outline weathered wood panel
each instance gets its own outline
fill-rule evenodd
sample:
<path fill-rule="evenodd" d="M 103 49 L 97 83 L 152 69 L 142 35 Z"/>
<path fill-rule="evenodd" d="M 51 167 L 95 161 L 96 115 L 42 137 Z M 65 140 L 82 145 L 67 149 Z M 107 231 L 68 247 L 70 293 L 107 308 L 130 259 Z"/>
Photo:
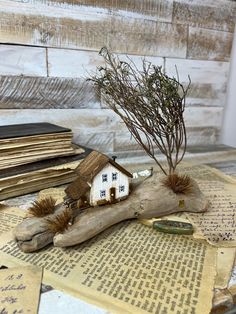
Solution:
<path fill-rule="evenodd" d="M 196 60 L 178 59 L 166 58 L 165 69 L 167 74 L 172 77 L 176 77 L 176 66 L 178 71 L 179 77 L 181 82 L 185 85 L 188 83 L 188 74 L 191 79 L 191 87 L 188 94 L 187 101 L 187 105 L 210 106 L 224 106 L 226 99 L 226 89 L 228 77 L 229 69 L 229 62 L 208 61 Z"/>
<path fill-rule="evenodd" d="M 117 14 L 121 13 L 125 12 L 128 17 L 136 16 L 142 18 L 148 19 L 152 19 L 171 22 L 172 18 L 173 0 L 148 0 L 150 1 L 142 0 L 101 0 L 97 1 L 91 0 L 27 0 L 30 5 L 44 6 L 48 6 L 52 10 L 58 9 L 62 9 L 70 11 L 85 11 L 89 10 L 88 6 L 92 8 L 95 12 L 101 13 L 108 10 L 113 13 Z M 28 3 L 24 0 L 21 0 L 22 3 Z M 19 2 L 19 0 L 10 1 Z"/>
<path fill-rule="evenodd" d="M 126 127 L 117 115 L 108 109 L 75 109 L 71 110 L 63 109 L 48 109 L 8 110 L 1 109 L 0 124 L 2 125 L 20 123 L 26 123 L 42 121 L 47 121 L 53 123 L 57 123 L 65 127 L 69 127 L 76 131 L 97 132 L 128 132 Z M 212 108 L 190 107 L 185 110 L 186 125 L 193 127 L 204 127 L 209 126 L 214 127 L 218 127 L 221 122 L 222 108 Z"/>
<path fill-rule="evenodd" d="M 186 58 L 187 30 L 186 26 L 177 24 L 161 23 L 144 20 L 140 24 L 140 20 L 130 19 L 129 20 L 128 24 L 126 19 L 122 17 L 112 20 L 112 29 L 109 35 L 109 46 L 113 51 L 117 52 L 143 55 L 164 56 L 172 56 Z"/>
<path fill-rule="evenodd" d="M 187 127 L 213 127 L 220 128 L 220 127 L 222 123 L 223 112 L 223 108 L 219 107 L 186 107 L 185 110 L 184 115 L 185 119 L 185 123 Z"/>
<path fill-rule="evenodd" d="M 0 45 L 0 74 L 7 75 L 22 75 L 43 76 L 47 76 L 46 53 L 46 48 L 39 48 L 19 46 L 9 45 Z"/>
<path fill-rule="evenodd" d="M 228 32 L 219 31 L 200 28 L 189 27 L 189 33 L 188 44 L 187 57 L 191 59 L 199 59 L 212 60 L 225 61 L 229 61 L 230 57 L 231 50 L 233 38 L 233 34 Z"/>
<path fill-rule="evenodd" d="M 72 17 L 66 15 L 63 11 L 56 14 L 54 10 L 50 11 L 48 7 L 42 13 L 38 8 L 34 10 L 30 7 L 26 15 L 24 10 L 11 6 L 17 14 L 12 13 L 5 5 L 2 9 L 0 24 L 0 42 L 42 46 L 47 47 L 74 48 L 76 49 L 99 50 L 104 46 L 108 47 L 113 51 L 119 53 L 126 53 L 142 55 L 186 57 L 187 41 L 187 26 L 175 24 L 154 21 L 124 16 L 126 15 L 116 16 L 110 13 L 104 14 L 97 14 L 91 12 L 76 14 Z M 0 2 L 0 10 L 2 4 Z"/>
<path fill-rule="evenodd" d="M 49 76 L 60 77 L 67 77 L 82 78 L 86 79 L 87 78 L 96 72 L 96 68 L 104 64 L 103 57 L 99 56 L 98 52 L 87 51 L 83 51 L 64 49 L 58 49 L 48 48 L 48 63 L 49 71 L 48 69 Z"/>
<path fill-rule="evenodd" d="M 86 132 L 96 132 L 117 131 L 122 126 L 118 117 L 111 110 L 105 109 L 75 109 L 71 110 L 63 109 L 40 109 L 10 110 L 2 109 L 0 117 L 0 124 L 3 125 L 19 123 L 26 123 L 35 122 L 46 121 L 70 128 L 73 130 L 80 132 L 82 129 Z"/>
<path fill-rule="evenodd" d="M 91 130 L 82 129 L 78 130 L 75 130 L 74 141 L 76 143 L 80 143 L 78 144 L 94 149 L 102 151 L 100 152 L 105 152 L 109 153 L 114 151 L 114 135 L 115 133 L 110 130 L 111 131 L 103 132 L 98 132 L 95 130 Z"/>
<path fill-rule="evenodd" d="M 99 95 L 91 84 L 81 79 L 63 78 L 34 77 L 14 76 L 0 76 L 0 109 L 7 108 L 25 109 L 56 108 L 100 108 L 100 97 Z"/>
<path fill-rule="evenodd" d="M 156 66 L 161 66 L 164 70 L 164 57 L 152 56 L 138 55 L 140 56 L 133 55 L 117 54 L 120 60 L 127 62 L 132 64 L 133 63 L 138 70 L 141 71 L 143 70 L 143 60 L 144 60 L 151 63 Z"/>
<path fill-rule="evenodd" d="M 217 144 L 219 143 L 220 135 L 220 130 L 219 128 L 211 127 L 195 127 L 191 128 L 187 128 L 187 145 L 189 146 L 202 145 L 212 145 Z"/>
<path fill-rule="evenodd" d="M 186 108 L 186 119 L 188 144 L 188 146 L 199 145 L 214 144 L 218 142 L 219 136 L 219 127 L 221 120 L 221 116 L 223 111 L 222 108 L 215 108 L 216 112 L 210 108 L 207 112 L 204 109 L 202 113 L 202 108 Z M 132 152 L 136 151 L 141 153 L 142 152 L 141 148 L 127 130 L 124 126 L 119 130 L 114 133 L 114 152 L 118 154 L 118 153 L 123 152 Z"/>
<path fill-rule="evenodd" d="M 187 128 L 187 142 L 188 146 L 201 145 L 209 145 L 218 143 L 219 139 L 219 129 L 214 127 L 190 127 L 192 128 Z M 140 147 L 133 138 L 131 138 L 129 133 L 125 132 L 117 132 L 116 134 L 115 132 L 114 145 L 114 152 L 127 151 L 138 151 L 142 149 Z"/>
<path fill-rule="evenodd" d="M 96 68 L 104 64 L 104 59 L 96 52 L 88 51 L 84 51 L 65 49 L 48 48 L 48 58 L 49 72 L 49 76 L 62 77 L 74 77 L 87 78 L 92 75 L 96 72 Z M 142 70 L 142 60 L 144 59 L 150 62 L 154 65 L 156 65 L 164 67 L 164 58 L 158 57 L 144 56 L 140 56 L 120 54 L 115 54 L 120 60 L 125 61 L 129 63 L 134 63 L 138 70 Z"/>
<path fill-rule="evenodd" d="M 211 0 L 210 0 L 177 0 L 174 1 L 173 16 L 173 22 L 176 23 L 186 24 L 197 27 L 204 28 L 226 31 L 234 33 L 234 31 L 236 16 L 236 2 L 234 1 Z"/>
<path fill-rule="evenodd" d="M 118 151 L 124 151 L 140 149 L 134 140 L 132 140 L 130 134 L 123 123 L 120 120 L 113 112 L 107 109 L 76 109 L 72 110 L 60 109 L 41 110 L 33 109 L 31 110 L 1 110 L 0 123 L 2 125 L 19 123 L 40 122 L 46 121 L 71 128 L 74 134 L 74 140 L 78 143 L 107 152 Z M 205 144 L 212 143 L 218 139 L 218 128 L 221 121 L 222 108 L 186 108 L 186 124 L 191 133 L 187 134 L 190 138 L 189 143 Z"/>

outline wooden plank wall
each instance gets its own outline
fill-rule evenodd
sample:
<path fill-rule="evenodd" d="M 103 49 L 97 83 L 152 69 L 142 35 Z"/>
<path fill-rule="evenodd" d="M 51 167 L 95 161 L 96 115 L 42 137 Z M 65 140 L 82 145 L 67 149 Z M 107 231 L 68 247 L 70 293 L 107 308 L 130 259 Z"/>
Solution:
<path fill-rule="evenodd" d="M 228 0 L 99 0 L 0 0 L 0 124 L 47 121 L 72 128 L 76 142 L 107 152 L 121 154 L 136 152 L 140 150 L 121 122 L 110 110 L 106 109 L 101 97 L 85 79 L 96 70 L 96 67 L 103 64 L 102 58 L 98 56 L 98 51 L 105 45 L 124 59 L 128 55 L 139 67 L 144 56 L 154 64 L 161 65 L 168 75 L 175 76 L 175 66 L 177 66 L 181 81 L 186 84 L 189 74 L 193 83 L 188 97 L 185 115 L 188 132 L 189 145 L 217 143 L 219 138 L 223 111 L 225 104 L 230 55 L 236 15 L 236 2 Z"/>

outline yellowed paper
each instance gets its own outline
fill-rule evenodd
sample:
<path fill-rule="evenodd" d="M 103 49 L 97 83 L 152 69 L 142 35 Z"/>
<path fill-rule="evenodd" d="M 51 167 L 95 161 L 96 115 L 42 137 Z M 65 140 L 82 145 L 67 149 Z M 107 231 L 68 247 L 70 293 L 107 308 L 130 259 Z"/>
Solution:
<path fill-rule="evenodd" d="M 52 197 L 57 201 L 56 204 L 62 203 L 66 194 L 65 192 L 65 188 L 61 187 L 59 188 L 51 188 L 43 190 L 40 191 L 38 195 L 38 200 L 40 200 L 48 197 Z"/>
<path fill-rule="evenodd" d="M 22 221 L 25 216 L 25 213 L 21 210 L 18 208 L 14 207 L 10 207 L 2 205 L 0 207 L 0 234 L 1 234 L 8 231 L 12 229 Z"/>
<path fill-rule="evenodd" d="M 37 314 L 41 284 L 42 276 L 42 268 L 37 267 L 33 266 L 28 266 L 26 267 L 20 267 L 0 270 L 0 313 L 7 314 L 18 314 L 22 313 Z"/>
<path fill-rule="evenodd" d="M 227 288 L 232 272 L 234 264 L 236 249 L 234 248 L 227 248 L 221 247 L 223 248 L 218 248 L 217 253 L 216 271 L 215 288 L 223 289 Z M 161 218 L 157 218 L 142 220 L 140 220 L 140 222 L 150 227 L 152 227 L 153 222 L 157 220 L 161 220 L 163 219 L 168 220 L 172 220 L 184 222 L 190 222 L 187 219 L 181 216 L 173 214 L 174 215 L 171 215 L 165 216 Z"/>
<path fill-rule="evenodd" d="M 58 166 L 50 167 L 46 169 L 30 172 L 23 174 L 18 175 L 7 178 L 0 179 L 0 199 L 4 199 L 18 195 L 32 192 L 37 190 L 44 189 L 52 185 L 52 183 L 58 185 L 62 184 L 69 183 L 76 178 L 76 174 L 74 170 L 80 163 L 83 160 L 78 160 L 73 162 L 64 164 Z"/>
<path fill-rule="evenodd" d="M 230 280 L 234 264 L 236 249 L 234 248 L 220 248 L 218 249 L 217 258 L 217 273 L 215 283 L 215 288 L 226 289 Z"/>
<path fill-rule="evenodd" d="M 21 252 L 14 241 L 6 233 L 0 241 L 0 258 L 4 265 L 11 266 L 33 264 L 44 267 L 44 282 L 51 285 L 55 288 L 65 291 L 107 309 L 113 313 L 193 313 L 202 314 L 209 313 L 211 308 L 215 275 L 215 268 L 216 248 L 210 246 L 204 241 L 195 240 L 189 237 L 158 233 L 154 230 L 135 221 L 127 221 L 112 227 L 89 241 L 71 248 L 63 249 L 51 246 L 39 252 L 28 254 Z"/>
<path fill-rule="evenodd" d="M 198 238 L 206 238 L 209 243 L 219 246 L 231 247 L 236 246 L 236 179 L 225 175 L 219 171 L 210 167 L 202 165 L 194 165 L 182 168 L 182 171 L 187 173 L 197 181 L 201 189 L 210 202 L 209 209 L 203 214 L 186 213 L 187 217 L 194 226 L 195 230 L 194 236 Z"/>

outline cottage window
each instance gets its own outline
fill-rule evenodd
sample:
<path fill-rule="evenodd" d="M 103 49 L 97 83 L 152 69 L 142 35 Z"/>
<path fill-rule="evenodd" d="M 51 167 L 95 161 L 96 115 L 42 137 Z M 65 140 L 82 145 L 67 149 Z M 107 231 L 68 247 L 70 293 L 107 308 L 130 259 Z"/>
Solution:
<path fill-rule="evenodd" d="M 117 173 L 112 173 L 112 181 L 116 181 L 117 179 Z"/>
<path fill-rule="evenodd" d="M 106 195 L 106 191 L 104 190 L 100 190 L 100 198 L 104 198 Z"/>
<path fill-rule="evenodd" d="M 102 177 L 102 182 L 107 182 L 108 181 L 107 174 L 103 174 Z"/>
<path fill-rule="evenodd" d="M 119 192 L 124 192 L 125 191 L 125 187 L 126 186 L 122 185 L 120 186 L 119 187 Z"/>

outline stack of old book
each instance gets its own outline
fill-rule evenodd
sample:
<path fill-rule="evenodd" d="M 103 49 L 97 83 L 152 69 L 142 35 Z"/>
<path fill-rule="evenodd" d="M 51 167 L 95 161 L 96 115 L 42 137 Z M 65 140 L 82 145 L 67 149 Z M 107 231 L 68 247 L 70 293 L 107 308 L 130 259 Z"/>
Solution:
<path fill-rule="evenodd" d="M 0 200 L 37 191 L 41 189 L 71 182 L 76 176 L 74 170 L 87 153 L 87 150 L 71 143 L 73 135 L 70 129 L 47 123 L 31 123 L 16 125 L 0 126 Z"/>

